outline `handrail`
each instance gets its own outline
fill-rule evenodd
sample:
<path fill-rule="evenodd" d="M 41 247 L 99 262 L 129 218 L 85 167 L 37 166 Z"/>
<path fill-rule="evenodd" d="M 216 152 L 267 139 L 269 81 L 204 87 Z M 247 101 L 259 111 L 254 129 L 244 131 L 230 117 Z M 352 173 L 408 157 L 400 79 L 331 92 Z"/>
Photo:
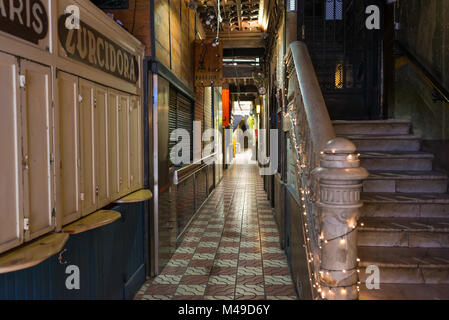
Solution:
<path fill-rule="evenodd" d="M 216 156 L 216 153 L 214 153 L 210 155 L 195 161 L 188 165 L 180 168 L 177 170 L 174 171 L 178 173 L 178 174 L 183 171 L 189 171 L 187 170 L 198 164 L 200 164 L 207 159 L 212 157 Z"/>
<path fill-rule="evenodd" d="M 445 103 L 449 103 L 449 91 L 444 88 L 436 78 L 427 70 L 409 50 L 397 40 L 397 45 L 404 54 L 407 59 L 412 65 L 414 68 L 420 75 L 427 84 L 435 90 L 437 91 L 441 98 Z"/>
<path fill-rule="evenodd" d="M 216 156 L 216 153 L 214 153 L 210 155 L 198 160 L 194 162 L 193 163 L 174 171 L 173 178 L 173 184 L 176 185 L 185 180 L 189 178 L 199 171 L 203 169 L 205 166 L 201 166 L 195 170 L 191 172 L 185 176 L 182 176 L 182 178 L 178 180 L 179 173 L 183 171 L 189 171 L 186 169 L 190 169 L 194 167 L 193 166 L 204 164 L 205 160 L 209 159 Z"/>
<path fill-rule="evenodd" d="M 364 204 L 360 200 L 362 180 L 368 177 L 368 172 L 360 166 L 358 155 L 354 154 L 356 147 L 352 142 L 344 138 L 337 139 L 306 44 L 302 42 L 295 42 L 290 45 L 290 49 L 286 57 L 288 91 L 287 95 L 288 104 L 283 117 L 283 129 L 289 134 L 293 152 L 290 160 L 295 169 L 295 178 L 298 191 L 296 196 L 300 201 L 300 210 L 291 214 L 299 215 L 302 225 L 302 233 L 303 239 L 290 240 L 304 244 L 306 260 L 302 262 L 301 269 L 307 268 L 309 285 L 304 284 L 305 279 L 295 281 L 303 283 L 300 290 L 305 290 L 315 299 L 358 299 L 359 284 L 358 286 L 356 230 L 360 207 Z M 294 276 L 298 276 L 298 272 L 294 272 Z M 303 250 L 299 247 L 294 250 Z"/>
<path fill-rule="evenodd" d="M 324 149 L 328 141 L 336 137 L 335 131 L 332 124 L 322 93 L 306 44 L 303 42 L 298 41 L 292 43 L 290 46 L 291 54 L 294 61 L 295 69 L 301 93 L 304 103 L 304 107 L 306 112 L 312 138 L 315 149 L 320 151 Z"/>

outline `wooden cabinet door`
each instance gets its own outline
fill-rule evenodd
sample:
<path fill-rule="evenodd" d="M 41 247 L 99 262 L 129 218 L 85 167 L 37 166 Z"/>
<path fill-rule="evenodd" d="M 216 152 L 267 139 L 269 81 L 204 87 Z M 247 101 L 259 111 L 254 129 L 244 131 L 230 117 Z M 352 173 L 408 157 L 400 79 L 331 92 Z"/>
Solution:
<path fill-rule="evenodd" d="M 79 80 L 80 102 L 80 133 L 81 163 L 81 193 L 82 215 L 86 215 L 96 210 L 97 206 L 96 192 L 95 169 L 94 146 L 94 83 L 81 79 Z"/>
<path fill-rule="evenodd" d="M 58 96 L 59 131 L 59 142 L 60 157 L 58 163 L 60 170 L 60 176 L 59 191 L 62 213 L 63 225 L 67 224 L 81 217 L 80 190 L 80 167 L 79 114 L 79 102 L 78 77 L 67 73 L 58 71 L 58 88 L 59 92 Z"/>
<path fill-rule="evenodd" d="M 23 239 L 22 188 L 22 164 L 20 140 L 21 125 L 20 115 L 18 60 L 14 57 L 0 52 L 0 94 L 1 98 L 0 119 L 0 143 L 2 150 L 0 157 L 0 201 L 2 209 L 0 211 L 0 253 L 5 251 L 22 243 Z"/>
<path fill-rule="evenodd" d="M 109 204 L 110 195 L 109 191 L 108 176 L 108 132 L 107 109 L 108 97 L 107 88 L 96 85 L 94 91 L 94 143 L 95 175 L 95 187 L 97 198 L 98 198 L 97 209 Z"/>
<path fill-rule="evenodd" d="M 120 178 L 119 155 L 119 93 L 109 88 L 108 93 L 108 109 L 107 113 L 108 117 L 108 161 L 109 183 L 109 188 L 111 201 L 117 200 L 120 196 Z"/>
<path fill-rule="evenodd" d="M 21 79 L 22 131 L 23 144 L 22 151 L 24 191 L 24 218 L 28 219 L 28 225 L 24 225 L 26 240 L 37 237 L 52 230 L 55 224 L 52 215 L 54 205 L 53 188 L 54 175 L 53 164 L 52 136 L 53 125 L 51 72 L 49 67 L 27 61 L 21 61 Z"/>
<path fill-rule="evenodd" d="M 129 177 L 129 141 L 128 118 L 129 100 L 129 96 L 125 94 L 121 94 L 119 98 L 119 152 L 120 160 L 119 158 L 120 168 L 120 194 L 125 195 L 129 192 L 130 188 Z"/>
<path fill-rule="evenodd" d="M 142 126 L 141 121 L 142 121 L 140 104 L 136 96 L 131 96 L 130 100 L 129 115 L 129 159 L 129 163 L 130 173 L 129 177 L 130 183 L 130 187 L 131 191 L 139 189 L 141 185 L 141 177 L 142 175 L 140 165 L 141 167 L 141 160 L 140 160 L 142 153 L 142 140 L 141 136 Z"/>

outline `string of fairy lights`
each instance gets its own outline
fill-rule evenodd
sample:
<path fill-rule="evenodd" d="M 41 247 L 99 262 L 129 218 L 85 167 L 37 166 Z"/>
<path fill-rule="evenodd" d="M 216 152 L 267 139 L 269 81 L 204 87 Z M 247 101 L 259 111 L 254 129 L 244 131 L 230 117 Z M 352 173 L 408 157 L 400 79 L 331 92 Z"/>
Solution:
<path fill-rule="evenodd" d="M 314 217 L 309 217 L 309 211 L 307 206 L 311 207 L 316 200 L 314 200 L 309 186 L 303 186 L 303 181 L 310 181 L 310 174 L 307 172 L 315 168 L 309 169 L 307 165 L 307 158 L 305 152 L 305 145 L 302 143 L 298 143 L 294 129 L 297 128 L 298 121 L 295 115 L 295 105 L 293 102 L 289 107 L 286 113 L 284 113 L 284 119 L 290 118 L 292 124 L 290 127 L 290 135 L 296 154 L 295 158 L 297 170 L 297 178 L 301 193 L 302 209 L 304 217 L 304 227 L 306 244 L 305 248 L 308 259 L 308 267 L 310 276 L 309 280 L 312 287 L 315 291 L 314 296 L 323 299 L 329 298 L 336 294 L 338 289 L 341 296 L 347 296 L 349 288 L 356 287 L 357 292 L 360 292 L 360 281 L 359 276 L 360 270 L 358 266 L 360 259 L 356 258 L 356 265 L 346 269 L 327 269 L 322 267 L 319 261 L 314 261 L 313 248 L 314 244 L 311 240 L 314 236 L 309 229 L 308 219 L 313 222 Z M 317 240 L 319 251 L 322 250 L 324 245 L 328 245 L 335 241 L 339 241 L 339 246 L 345 246 L 348 242 L 347 238 L 358 229 L 358 221 L 348 226 L 348 230 L 344 234 L 326 239 L 322 233 Z M 348 285 L 334 286 L 323 281 L 324 275 L 329 276 L 333 273 L 341 273 L 346 274 L 349 279 L 355 272 L 356 276 L 356 283 Z M 287 69 L 287 82 L 293 74 Z M 285 88 L 285 99 L 288 100 L 288 85 Z M 320 260 L 320 251 L 316 257 Z M 316 271 L 319 266 L 319 276 Z M 288 112 L 289 117 L 285 117 Z M 288 65 L 287 60 L 284 64 Z M 363 226 L 362 222 L 359 226 Z"/>

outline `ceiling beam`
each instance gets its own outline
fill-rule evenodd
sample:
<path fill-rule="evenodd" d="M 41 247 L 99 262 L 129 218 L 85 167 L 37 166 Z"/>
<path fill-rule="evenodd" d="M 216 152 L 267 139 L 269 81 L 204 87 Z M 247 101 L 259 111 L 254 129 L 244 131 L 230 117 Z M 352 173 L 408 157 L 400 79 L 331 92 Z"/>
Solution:
<path fill-rule="evenodd" d="M 242 19 L 241 6 L 241 2 L 240 0 L 236 0 L 237 10 L 238 20 L 238 24 L 239 30 L 242 30 Z"/>
<path fill-rule="evenodd" d="M 265 48 L 225 48 L 223 52 L 223 57 L 263 57 L 265 54 Z"/>

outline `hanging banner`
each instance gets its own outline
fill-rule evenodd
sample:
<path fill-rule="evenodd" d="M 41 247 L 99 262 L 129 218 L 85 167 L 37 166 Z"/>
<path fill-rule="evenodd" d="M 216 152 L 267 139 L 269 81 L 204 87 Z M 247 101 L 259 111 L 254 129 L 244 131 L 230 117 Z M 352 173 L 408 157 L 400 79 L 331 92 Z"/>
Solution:
<path fill-rule="evenodd" d="M 223 77 L 223 64 L 222 60 L 223 52 L 223 48 L 221 42 L 216 46 L 212 45 L 213 40 L 197 40 L 195 43 L 195 86 L 200 87 L 216 86 L 221 86 Z"/>
<path fill-rule="evenodd" d="M 224 127 L 228 127 L 230 124 L 230 96 L 229 89 L 222 89 L 222 107 L 223 111 L 222 116 L 222 126 Z"/>

